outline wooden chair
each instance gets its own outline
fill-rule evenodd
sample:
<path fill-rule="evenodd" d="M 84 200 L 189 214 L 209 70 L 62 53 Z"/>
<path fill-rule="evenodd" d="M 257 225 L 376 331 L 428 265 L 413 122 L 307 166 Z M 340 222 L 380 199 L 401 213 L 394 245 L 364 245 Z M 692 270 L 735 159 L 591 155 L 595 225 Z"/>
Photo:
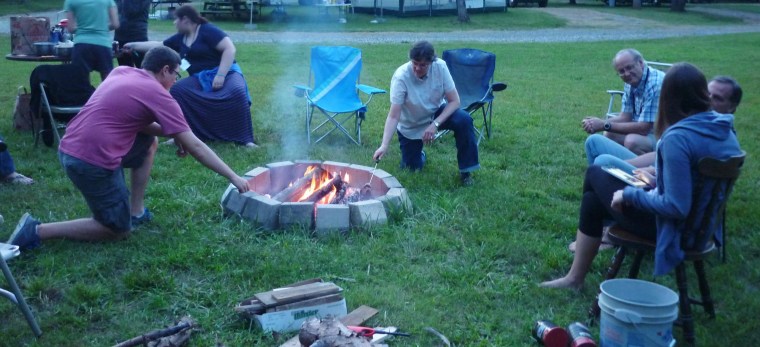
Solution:
<path fill-rule="evenodd" d="M 704 245 L 698 248 L 686 248 L 686 241 L 694 235 L 682 235 L 682 243 L 686 258 L 675 269 L 679 298 L 680 321 L 683 331 L 683 339 L 687 345 L 695 345 L 695 338 L 694 327 L 691 305 L 696 304 L 703 306 L 710 318 L 715 318 L 715 310 L 704 268 L 704 261 L 709 254 L 716 250 L 714 239 L 716 231 L 724 225 L 726 205 L 734 184 L 740 173 L 746 153 L 724 160 L 720 160 L 712 158 L 704 158 L 699 161 L 698 167 L 702 180 L 695 183 L 695 191 L 700 191 L 707 181 L 715 181 L 709 200 L 704 210 L 713 213 L 701 213 L 698 204 L 693 204 L 687 220 L 687 224 L 698 228 L 689 228 L 698 232 L 694 238 L 694 245 Z M 611 279 L 616 277 L 626 256 L 629 251 L 635 251 L 635 256 L 628 274 L 628 278 L 637 278 L 641 263 L 647 253 L 654 253 L 656 245 L 654 241 L 644 239 L 629 231 L 617 226 L 612 226 L 609 230 L 610 241 L 618 248 L 607 271 L 606 279 Z M 687 289 L 686 262 L 692 262 L 698 281 L 701 296 L 700 300 L 690 298 Z M 589 312 L 589 318 L 593 320 L 599 316 L 598 300 L 595 300 Z M 696 216 L 702 214 L 702 220 L 696 220 Z"/>

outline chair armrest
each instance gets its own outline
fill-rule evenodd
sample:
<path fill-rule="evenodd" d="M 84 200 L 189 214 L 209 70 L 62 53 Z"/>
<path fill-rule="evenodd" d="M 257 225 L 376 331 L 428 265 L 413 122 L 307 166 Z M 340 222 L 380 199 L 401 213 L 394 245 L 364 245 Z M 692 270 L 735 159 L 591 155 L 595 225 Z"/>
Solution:
<path fill-rule="evenodd" d="M 505 90 L 507 87 L 507 83 L 497 82 L 491 85 L 491 90 L 495 92 L 497 92 Z"/>
<path fill-rule="evenodd" d="M 615 90 L 607 90 L 606 92 L 612 96 L 613 95 L 618 95 L 622 96 L 624 93 L 623 91 Z"/>
<path fill-rule="evenodd" d="M 294 94 L 298 97 L 303 97 L 309 93 L 312 89 L 310 87 L 303 85 L 293 85 L 294 89 L 295 89 Z"/>
<path fill-rule="evenodd" d="M 385 90 L 370 86 L 361 84 L 357 84 L 357 88 L 364 93 L 370 95 L 379 94 L 383 94 L 387 92 Z"/>

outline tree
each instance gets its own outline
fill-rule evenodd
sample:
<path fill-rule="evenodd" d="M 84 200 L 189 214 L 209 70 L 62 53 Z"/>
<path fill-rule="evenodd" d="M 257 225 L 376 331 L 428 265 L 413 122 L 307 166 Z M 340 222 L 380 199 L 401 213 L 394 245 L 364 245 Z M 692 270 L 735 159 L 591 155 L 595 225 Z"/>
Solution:
<path fill-rule="evenodd" d="M 685 12 L 685 10 L 686 0 L 671 0 L 671 5 L 670 10 L 674 12 Z"/>
<path fill-rule="evenodd" d="M 456 0 L 457 14 L 457 18 L 460 23 L 466 23 L 470 21 L 469 14 L 468 16 L 465 0 Z"/>

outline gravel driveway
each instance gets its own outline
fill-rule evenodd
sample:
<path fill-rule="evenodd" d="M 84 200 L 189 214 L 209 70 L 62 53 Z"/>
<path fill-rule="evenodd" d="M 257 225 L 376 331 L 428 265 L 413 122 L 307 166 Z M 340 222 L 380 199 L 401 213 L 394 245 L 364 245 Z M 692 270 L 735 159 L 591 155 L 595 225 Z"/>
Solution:
<path fill-rule="evenodd" d="M 423 39 L 435 42 L 483 42 L 500 43 L 525 42 L 580 42 L 666 38 L 673 37 L 718 35 L 737 33 L 760 32 L 760 14 L 712 8 L 690 6 L 687 10 L 712 13 L 717 15 L 737 17 L 743 20 L 742 24 L 700 26 L 690 25 L 670 25 L 660 22 L 597 11 L 586 8 L 520 8 L 513 11 L 542 11 L 566 20 L 568 24 L 562 28 L 498 31 L 489 31 L 419 32 L 415 33 L 401 32 L 368 33 L 358 32 L 337 32 L 331 33 L 238 31 L 225 31 L 237 43 L 323 43 L 336 44 L 359 43 L 399 43 L 412 42 Z M 0 33 L 9 34 L 9 16 L 2 16 L 0 20 Z M 164 38 L 170 33 L 150 31 L 149 38 L 159 40 Z M 34 14 L 57 18 L 56 12 Z M 632 25 L 638 28 L 635 32 L 627 29 Z"/>

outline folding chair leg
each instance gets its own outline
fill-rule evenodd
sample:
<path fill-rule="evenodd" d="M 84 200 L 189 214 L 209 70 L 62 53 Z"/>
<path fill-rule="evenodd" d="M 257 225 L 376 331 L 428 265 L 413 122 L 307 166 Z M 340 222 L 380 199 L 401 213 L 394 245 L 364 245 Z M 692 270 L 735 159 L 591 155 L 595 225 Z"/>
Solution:
<path fill-rule="evenodd" d="M 0 293 L 7 297 L 17 305 L 22 312 L 34 334 L 38 337 L 42 335 L 41 330 L 26 302 L 21 292 L 4 259 L 0 257 L 0 266 L 5 277 L 10 287 L 11 292 L 0 289 Z"/>
<path fill-rule="evenodd" d="M 362 111 L 356 114 L 355 130 L 356 136 L 356 137 L 358 144 L 361 145 L 361 125 L 364 119 L 365 115 Z"/>
<path fill-rule="evenodd" d="M 311 123 L 313 112 L 314 107 L 307 104 L 306 115 L 306 129 L 307 143 L 311 145 Z"/>

